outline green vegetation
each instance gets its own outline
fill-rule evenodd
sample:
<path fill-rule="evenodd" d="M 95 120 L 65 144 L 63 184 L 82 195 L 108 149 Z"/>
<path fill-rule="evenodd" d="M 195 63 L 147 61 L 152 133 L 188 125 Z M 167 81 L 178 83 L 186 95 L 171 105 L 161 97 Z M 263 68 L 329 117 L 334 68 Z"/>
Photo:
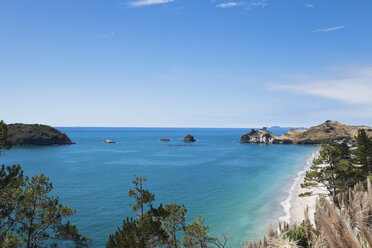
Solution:
<path fill-rule="evenodd" d="M 8 136 L 7 141 L 13 145 L 22 146 L 34 146 L 55 145 L 63 145 L 74 144 L 67 135 L 52 127 L 46 125 L 32 124 L 11 124 L 7 126 L 7 130 Z"/>
<path fill-rule="evenodd" d="M 370 175 L 372 164 L 372 140 L 368 136 L 364 129 L 359 129 L 356 138 L 356 145 L 355 149 L 349 150 L 347 143 L 322 144 L 319 157 L 314 160 L 311 168 L 306 174 L 302 187 L 310 189 L 321 185 L 326 187 L 329 196 L 332 196 L 332 204 L 324 196 L 317 200 L 315 215 L 315 226 L 311 225 L 308 216 L 307 209 L 305 212 L 305 220 L 301 225 L 289 227 L 288 224 L 284 224 L 284 229 L 279 225 L 279 230 L 275 231 L 269 228 L 268 238 L 265 238 L 257 243 L 249 243 L 245 245 L 248 248 L 290 247 L 295 248 L 301 247 L 308 248 L 368 247 L 372 247 L 372 191 Z M 311 191 L 298 195 L 302 197 L 313 195 Z M 368 190 L 366 191 L 364 185 L 367 185 Z"/>
<path fill-rule="evenodd" d="M 64 223 L 63 219 L 76 213 L 76 211 L 59 203 L 58 197 L 50 196 L 53 186 L 49 179 L 42 174 L 34 176 L 30 179 L 24 175 L 20 165 L 7 166 L 2 165 L 0 171 L 0 247 L 25 247 L 30 248 L 53 247 L 89 247 L 90 239 L 79 234 L 77 227 L 68 222 Z M 1 137 L 1 147 L 10 148 L 7 144 L 7 139 L 6 126 L 4 129 L 4 123 L 0 121 Z"/>
<path fill-rule="evenodd" d="M 304 144 L 308 145 L 317 144 L 329 144 L 335 146 L 343 142 L 347 142 L 352 139 L 358 134 L 358 130 L 363 130 L 367 136 L 372 137 L 372 129 L 367 127 L 361 126 L 351 126 L 342 124 L 336 121 L 326 121 L 326 122 L 311 128 L 307 129 L 291 129 L 286 133 L 280 136 L 276 136 L 269 132 L 265 129 L 259 130 L 255 130 L 253 129 L 248 133 L 242 136 L 241 135 L 240 143 L 262 143 L 285 144 Z M 254 137 L 258 135 L 260 133 L 266 138 L 258 142 Z M 267 141 L 269 137 L 271 140 Z"/>
<path fill-rule="evenodd" d="M 304 181 L 304 183 L 300 185 L 304 188 L 308 188 L 315 187 L 319 185 L 325 186 L 329 193 L 333 198 L 333 202 L 337 204 L 336 200 L 337 200 L 336 196 L 338 192 L 343 192 L 349 188 L 353 187 L 358 182 L 365 179 L 369 171 L 372 154 L 372 144 L 371 139 L 367 137 L 364 130 L 359 130 L 358 135 L 355 137 L 357 141 L 357 148 L 351 152 L 345 143 L 338 144 L 333 146 L 328 144 L 322 144 L 319 157 L 313 161 L 313 164 L 310 169 L 306 174 Z M 311 192 L 307 192 L 300 195 L 301 196 L 307 196 L 311 194 Z"/>
<path fill-rule="evenodd" d="M 357 145 L 357 149 L 352 153 L 356 156 L 355 157 L 354 161 L 358 164 L 362 166 L 364 170 L 365 176 L 369 176 L 368 175 L 372 170 L 372 139 L 368 137 L 365 130 L 358 130 L 358 136 L 356 136 Z"/>
<path fill-rule="evenodd" d="M 290 226 L 285 224 L 276 230 L 270 229 L 267 237 L 257 243 L 245 243 L 246 248 L 291 247 L 295 248 L 372 247 L 372 189 L 370 180 L 372 169 L 372 140 L 369 136 L 370 129 L 359 129 L 355 138 L 356 147 L 350 150 L 350 136 L 355 130 L 336 122 L 329 121 L 310 130 L 292 130 L 277 142 L 284 144 L 299 143 L 308 144 L 323 142 L 319 155 L 314 161 L 301 186 L 310 190 L 299 195 L 304 197 L 312 195 L 311 187 L 324 186 L 332 198 L 332 204 L 324 196 L 317 201 L 314 227 L 310 222 L 306 209 L 305 220 L 299 225 Z M 29 178 L 24 175 L 20 165 L 7 166 L 3 165 L 0 170 L 0 247 L 25 247 L 30 248 L 53 247 L 89 247 L 90 239 L 81 235 L 76 227 L 64 219 L 75 214 L 77 211 L 59 203 L 59 198 L 51 195 L 53 186 L 47 177 L 42 174 Z M 203 217 L 199 216 L 191 223 L 186 223 L 186 206 L 173 203 L 154 207 L 155 195 L 145 188 L 146 177 L 134 176 L 133 189 L 129 189 L 129 195 L 134 201 L 131 206 L 136 218 L 126 218 L 116 232 L 110 236 L 105 248 L 143 248 L 154 247 L 187 248 L 228 247 L 229 236 L 225 233 L 217 237 L 212 237 Z M 21 124 L 7 125 L 0 120 L 0 153 L 11 148 L 12 143 L 16 145 L 27 145 L 67 144 L 71 142 L 66 135 L 50 127 L 39 125 L 25 125 Z M 247 135 L 254 135 L 266 130 L 253 130 Z M 191 135 L 187 135 L 184 141 L 195 140 Z M 273 137 L 270 133 L 263 133 L 266 139 Z M 308 137 L 314 135 L 313 139 Z"/>
<path fill-rule="evenodd" d="M 8 132 L 7 125 L 1 119 L 0 124 L 0 156 L 2 152 L 5 148 L 7 150 L 11 148 L 11 144 L 8 140 Z"/>
<path fill-rule="evenodd" d="M 130 247 L 136 248 L 159 247 L 165 247 L 176 248 L 180 247 L 195 248 L 199 247 L 201 248 L 212 247 L 223 248 L 227 247 L 228 235 L 224 234 L 218 237 L 211 237 L 209 234 L 209 228 L 205 223 L 204 217 L 199 216 L 191 223 L 186 225 L 185 221 L 187 211 L 184 205 L 179 205 L 174 203 L 164 205 L 161 204 L 155 209 L 152 204 L 155 199 L 155 195 L 143 188 L 146 178 L 139 176 L 134 176 L 133 184 L 134 188 L 129 190 L 129 196 L 134 198 L 135 202 L 131 204 L 133 212 L 135 212 L 137 217 L 135 219 L 127 217 L 123 222 L 122 226 L 114 234 L 110 236 L 105 248 L 123 248 Z"/>
<path fill-rule="evenodd" d="M 306 233 L 306 229 L 305 222 L 304 222 L 299 225 L 300 226 L 295 225 L 291 228 L 290 228 L 287 226 L 286 228 L 282 229 L 282 231 L 290 241 L 295 242 L 296 242 L 297 245 L 301 247 L 307 248 L 309 247 L 307 234 Z"/>
<path fill-rule="evenodd" d="M 341 156 L 341 151 L 336 147 L 327 144 L 323 144 L 320 151 L 318 158 L 314 160 L 313 164 L 310 171 L 306 172 L 306 177 L 305 175 L 304 183 L 300 186 L 315 186 L 319 183 L 323 184 L 327 189 L 334 200 L 337 192 L 337 187 L 335 177 L 335 168 L 336 164 L 340 162 Z M 324 166 L 325 163 L 328 166 Z"/>
<path fill-rule="evenodd" d="M 343 247 L 354 248 L 359 247 L 363 248 L 372 247 L 372 189 L 370 180 L 368 178 L 368 190 L 366 190 L 362 183 L 357 183 L 353 188 L 345 192 L 341 192 L 337 195 L 338 201 L 338 207 L 332 204 L 327 200 L 323 198 L 316 202 L 315 221 L 315 226 L 311 225 L 309 219 L 307 210 L 305 210 L 305 221 L 299 226 L 289 227 L 286 223 L 283 229 L 280 225 L 278 230 L 269 229 L 268 237 L 255 243 L 248 243 L 244 246 L 247 248 L 315 248 L 336 248 Z"/>

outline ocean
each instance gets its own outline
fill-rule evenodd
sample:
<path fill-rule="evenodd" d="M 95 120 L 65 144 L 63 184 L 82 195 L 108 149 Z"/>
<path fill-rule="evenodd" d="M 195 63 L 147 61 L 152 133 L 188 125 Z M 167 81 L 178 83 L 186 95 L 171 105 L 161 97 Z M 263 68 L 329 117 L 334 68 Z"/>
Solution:
<path fill-rule="evenodd" d="M 306 165 L 307 159 L 318 150 L 319 146 L 293 145 L 271 145 L 239 144 L 240 137 L 251 129 L 164 128 L 77 128 L 58 128 L 69 136 L 77 144 L 66 146 L 36 147 L 14 147 L 0 157 L 0 164 L 21 164 L 25 174 L 30 176 L 43 173 L 50 178 L 54 187 L 53 194 L 58 195 L 61 202 L 77 210 L 77 214 L 68 220 L 77 225 L 81 233 L 93 239 L 93 247 L 105 247 L 109 234 L 115 232 L 126 216 L 134 216 L 129 205 L 133 201 L 127 194 L 132 185 L 133 174 L 147 177 L 146 189 L 155 194 L 156 200 L 154 205 L 170 203 L 186 204 L 187 212 L 187 221 L 190 222 L 199 215 L 203 216 L 210 227 L 211 236 L 228 231 L 230 238 L 229 244 L 234 247 L 239 247 L 243 241 L 260 239 L 267 231 L 270 224 L 274 225 L 278 224 L 278 218 L 286 215 L 283 202 L 288 198 L 291 187 L 298 174 Z M 186 144 L 180 141 L 187 134 L 192 134 L 198 142 Z M 119 142 L 115 144 L 103 143 L 107 138 Z M 281 134 L 287 130 L 275 128 L 275 134 Z M 172 142 L 159 142 L 164 137 L 170 138 Z"/>

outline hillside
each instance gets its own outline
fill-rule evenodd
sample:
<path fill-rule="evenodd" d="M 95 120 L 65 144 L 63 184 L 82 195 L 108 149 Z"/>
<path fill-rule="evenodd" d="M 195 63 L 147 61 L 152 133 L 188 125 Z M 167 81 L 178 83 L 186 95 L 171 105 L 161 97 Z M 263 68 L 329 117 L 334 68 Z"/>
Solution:
<path fill-rule="evenodd" d="M 52 127 L 46 125 L 32 124 L 22 124 L 19 123 L 15 124 L 11 124 L 7 125 L 8 131 L 8 140 L 12 145 L 19 146 L 38 146 L 59 145 L 68 145 L 73 143 L 67 135 Z"/>
<path fill-rule="evenodd" d="M 261 132 L 251 132 L 242 136 L 240 142 L 243 143 L 251 143 L 274 144 L 318 144 L 326 142 L 327 143 L 332 142 L 336 140 L 341 140 L 347 138 L 354 138 L 355 135 L 357 135 L 358 129 L 365 129 L 368 135 L 372 138 L 372 128 L 364 126 L 351 126 L 340 123 L 336 121 L 326 121 L 326 122 L 314 127 L 307 129 L 294 129 L 290 130 L 286 133 L 280 136 L 276 136 L 267 131 L 259 130 Z M 264 136 L 271 137 L 271 139 L 261 139 L 257 136 Z"/>

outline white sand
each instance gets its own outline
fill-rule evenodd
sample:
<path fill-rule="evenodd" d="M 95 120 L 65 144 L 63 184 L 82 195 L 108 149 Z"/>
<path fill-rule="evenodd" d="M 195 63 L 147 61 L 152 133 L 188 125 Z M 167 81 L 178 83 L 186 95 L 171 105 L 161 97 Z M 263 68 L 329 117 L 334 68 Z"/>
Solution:
<path fill-rule="evenodd" d="M 291 202 L 290 215 L 291 216 L 290 221 L 291 224 L 300 224 L 304 219 L 304 212 L 306 208 L 307 207 L 308 207 L 309 217 L 310 222 L 314 224 L 314 217 L 316 200 L 319 196 L 320 195 L 326 195 L 327 191 L 325 187 L 320 185 L 309 189 L 307 188 L 301 188 L 301 184 L 302 182 L 303 184 L 305 173 L 302 178 L 300 183 L 298 184 L 296 189 L 294 192 L 294 196 Z M 304 197 L 300 197 L 297 195 L 303 193 L 311 191 L 313 195 Z M 324 164 L 319 166 L 328 166 Z"/>

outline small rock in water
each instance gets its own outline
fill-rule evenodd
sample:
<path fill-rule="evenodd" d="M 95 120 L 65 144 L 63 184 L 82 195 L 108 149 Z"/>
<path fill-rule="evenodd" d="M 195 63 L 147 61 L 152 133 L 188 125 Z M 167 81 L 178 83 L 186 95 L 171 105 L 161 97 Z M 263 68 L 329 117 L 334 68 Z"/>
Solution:
<path fill-rule="evenodd" d="M 161 140 L 159 141 L 168 142 L 172 141 L 168 138 L 162 138 L 164 139 L 159 139 Z"/>
<path fill-rule="evenodd" d="M 109 140 L 105 140 L 104 143 L 117 143 L 115 141 Z"/>
<path fill-rule="evenodd" d="M 189 134 L 185 136 L 182 140 L 182 142 L 196 142 L 196 141 L 192 135 Z"/>

